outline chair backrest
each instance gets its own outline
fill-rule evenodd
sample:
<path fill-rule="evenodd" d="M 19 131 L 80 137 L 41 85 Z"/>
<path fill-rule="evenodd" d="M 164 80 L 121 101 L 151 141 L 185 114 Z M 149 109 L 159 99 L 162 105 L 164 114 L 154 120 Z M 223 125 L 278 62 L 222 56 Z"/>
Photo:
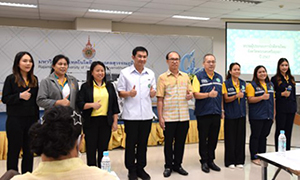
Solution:
<path fill-rule="evenodd" d="M 16 175 L 20 174 L 15 170 L 9 170 L 5 172 L 0 178 L 0 180 L 9 180 Z"/>

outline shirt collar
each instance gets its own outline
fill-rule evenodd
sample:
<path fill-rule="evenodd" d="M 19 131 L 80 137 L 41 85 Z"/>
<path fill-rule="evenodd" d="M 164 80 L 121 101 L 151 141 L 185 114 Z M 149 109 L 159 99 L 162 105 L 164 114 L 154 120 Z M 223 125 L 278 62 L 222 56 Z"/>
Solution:
<path fill-rule="evenodd" d="M 240 83 L 238 78 L 238 84 L 236 84 L 233 80 L 232 78 L 233 87 L 234 86 L 235 87 L 239 87 Z"/>
<path fill-rule="evenodd" d="M 54 77 L 57 79 L 59 79 L 59 77 L 53 72 Z M 67 77 L 66 73 L 65 75 L 65 79 Z"/>
<path fill-rule="evenodd" d="M 204 68 L 204 70 L 208 78 L 209 77 L 212 81 L 213 79 L 215 74 L 214 71 L 212 76 L 208 75 L 208 74 Z"/>
<path fill-rule="evenodd" d="M 131 73 L 135 72 L 140 74 L 136 69 L 133 64 L 132 66 L 131 64 L 130 69 L 130 73 Z M 145 66 L 141 74 L 146 74 L 147 73 L 148 74 L 147 68 Z"/>
<path fill-rule="evenodd" d="M 174 75 L 169 69 L 168 69 L 166 73 L 167 73 L 167 76 Z M 182 75 L 182 73 L 183 72 L 179 71 L 178 75 Z"/>
<path fill-rule="evenodd" d="M 70 158 L 69 159 L 50 161 L 44 161 L 40 162 L 37 168 L 33 172 L 33 174 L 40 174 L 38 175 L 45 174 L 51 174 L 59 172 L 66 172 L 77 168 L 85 164 L 84 163 L 80 158 Z"/>
<path fill-rule="evenodd" d="M 93 86 L 96 87 L 94 86 L 99 87 L 105 87 L 106 85 L 106 83 L 104 81 L 101 86 L 97 86 L 99 85 L 94 81 L 93 82 Z"/>

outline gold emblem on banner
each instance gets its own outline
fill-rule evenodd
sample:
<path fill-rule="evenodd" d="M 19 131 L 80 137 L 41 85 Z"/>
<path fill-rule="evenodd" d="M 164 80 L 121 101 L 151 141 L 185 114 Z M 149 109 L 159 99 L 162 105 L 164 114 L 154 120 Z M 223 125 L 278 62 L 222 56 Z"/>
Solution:
<path fill-rule="evenodd" d="M 87 59 L 91 59 L 94 58 L 94 57 L 96 53 L 96 52 L 91 43 L 90 42 L 90 35 L 88 38 L 88 41 L 85 47 L 82 51 L 83 56 Z"/>

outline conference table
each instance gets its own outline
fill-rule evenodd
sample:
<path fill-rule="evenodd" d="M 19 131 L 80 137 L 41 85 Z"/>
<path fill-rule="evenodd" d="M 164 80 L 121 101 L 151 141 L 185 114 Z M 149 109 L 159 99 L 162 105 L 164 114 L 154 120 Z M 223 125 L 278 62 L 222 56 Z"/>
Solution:
<path fill-rule="evenodd" d="M 295 174 L 298 178 L 298 180 L 300 180 L 300 149 L 296 150 L 287 151 L 283 154 L 282 154 L 278 152 L 265 153 L 259 154 L 257 155 L 261 161 L 261 178 L 262 180 L 266 180 L 268 179 L 267 172 L 268 164 L 271 164 L 277 167 L 278 167 L 278 169 L 275 174 L 273 179 L 275 178 L 281 169 L 286 171 L 292 175 L 293 174 Z"/>

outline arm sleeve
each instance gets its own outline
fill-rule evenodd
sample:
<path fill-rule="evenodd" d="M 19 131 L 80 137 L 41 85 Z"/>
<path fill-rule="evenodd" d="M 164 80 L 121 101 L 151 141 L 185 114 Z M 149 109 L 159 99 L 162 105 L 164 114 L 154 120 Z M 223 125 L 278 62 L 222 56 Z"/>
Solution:
<path fill-rule="evenodd" d="M 40 87 L 38 93 L 36 103 L 37 101 L 38 106 L 39 106 L 46 109 L 51 107 L 54 106 L 54 105 L 57 100 L 51 99 L 49 97 L 49 92 L 50 90 L 47 84 L 46 79 L 43 79 L 40 84 Z"/>
<path fill-rule="evenodd" d="M 197 76 L 194 76 L 193 83 L 192 82 L 193 92 L 200 92 L 200 84 L 198 80 Z"/>
<path fill-rule="evenodd" d="M 188 85 L 188 90 L 191 92 L 193 92 L 193 90 L 192 86 L 191 81 L 188 75 L 187 74 L 187 79 L 188 83 L 187 81 Z"/>
<path fill-rule="evenodd" d="M 161 76 L 159 76 L 157 84 L 157 91 L 156 96 L 159 97 L 164 97 L 165 95 L 164 91 L 165 87 L 164 85 L 164 81 Z"/>
<path fill-rule="evenodd" d="M 151 85 L 154 90 L 156 90 L 157 87 L 156 86 L 155 74 L 153 72 L 153 77 L 151 81 Z"/>
<path fill-rule="evenodd" d="M 126 81 L 123 73 L 121 70 L 117 85 L 117 90 L 120 91 L 126 91 Z"/>
<path fill-rule="evenodd" d="M 76 100 L 76 104 L 80 111 L 83 111 L 84 110 L 84 106 L 86 102 L 85 101 L 85 95 L 87 94 L 86 91 L 86 85 L 84 84 L 82 84 L 80 90 L 78 92 Z"/>
<path fill-rule="evenodd" d="M 120 113 L 118 99 L 115 88 L 114 88 L 113 84 L 111 84 L 111 88 L 113 96 L 113 107 L 112 105 L 113 109 L 112 110 L 113 114 L 117 114 Z"/>
<path fill-rule="evenodd" d="M 2 102 L 5 104 L 10 105 L 19 104 L 20 102 L 20 94 L 18 93 L 13 93 L 13 84 L 11 84 L 15 82 L 13 82 L 13 78 L 11 78 L 8 76 L 5 81 L 4 84 L 2 94 Z"/>
<path fill-rule="evenodd" d="M 222 94 L 227 94 L 228 93 L 227 90 L 225 83 L 223 81 L 222 88 Z"/>
<path fill-rule="evenodd" d="M 276 76 L 275 76 L 271 78 L 271 81 L 273 84 L 274 89 L 275 93 L 274 94 L 276 98 L 282 98 L 281 93 L 281 91 L 280 91 L 277 83 Z"/>
<path fill-rule="evenodd" d="M 249 83 L 246 87 L 246 93 L 248 97 L 254 97 L 255 96 L 255 92 L 253 87 L 251 83 Z"/>

